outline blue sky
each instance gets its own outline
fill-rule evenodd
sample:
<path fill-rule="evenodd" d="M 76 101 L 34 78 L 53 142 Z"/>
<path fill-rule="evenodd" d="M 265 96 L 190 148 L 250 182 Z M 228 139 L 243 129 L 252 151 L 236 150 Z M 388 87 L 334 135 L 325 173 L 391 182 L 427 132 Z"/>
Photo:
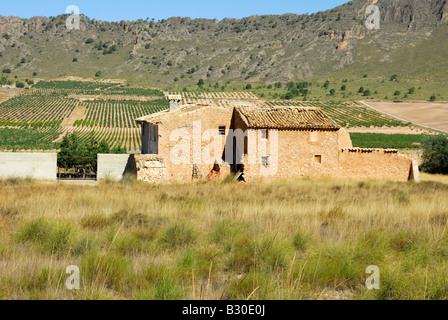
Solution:
<path fill-rule="evenodd" d="M 109 0 L 75 0 L 71 1 L 51 0 L 26 0 L 10 1 L 2 0 L 0 7 L 0 15 L 7 16 L 16 16 L 27 18 L 34 16 L 55 16 L 65 13 L 65 8 L 70 5 L 77 5 L 82 13 L 91 18 L 108 21 L 133 20 L 150 18 L 163 19 L 174 16 L 197 18 L 216 18 L 220 20 L 224 18 L 240 18 L 252 15 L 292 13 L 300 14 L 311 13 L 333 8 L 349 1 L 347 0 L 226 0 L 222 1 L 210 0 L 145 0 L 129 0 L 125 1 Z"/>

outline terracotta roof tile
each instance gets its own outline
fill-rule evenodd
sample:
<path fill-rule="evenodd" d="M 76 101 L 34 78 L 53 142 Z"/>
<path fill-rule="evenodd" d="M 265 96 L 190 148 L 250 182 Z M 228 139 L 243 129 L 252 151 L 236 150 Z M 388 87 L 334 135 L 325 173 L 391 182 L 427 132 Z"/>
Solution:
<path fill-rule="evenodd" d="M 326 115 L 320 108 L 288 107 L 281 106 L 281 107 L 258 108 L 244 107 L 237 107 L 236 109 L 247 126 L 248 128 L 257 129 L 309 129 L 332 130 L 337 130 L 342 128 Z"/>

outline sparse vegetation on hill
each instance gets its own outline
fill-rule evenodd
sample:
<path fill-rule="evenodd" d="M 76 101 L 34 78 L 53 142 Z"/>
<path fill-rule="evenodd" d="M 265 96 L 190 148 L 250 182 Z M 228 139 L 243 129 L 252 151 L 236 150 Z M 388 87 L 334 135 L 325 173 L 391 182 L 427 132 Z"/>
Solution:
<path fill-rule="evenodd" d="M 436 0 L 387 0 L 377 3 L 382 13 L 381 30 L 370 31 L 365 28 L 365 10 L 369 3 L 362 0 L 354 0 L 336 8 L 310 15 L 253 16 L 242 19 L 225 19 L 221 21 L 175 17 L 158 21 L 130 21 L 115 23 L 93 20 L 81 15 L 82 32 L 68 31 L 65 26 L 66 15 L 48 18 L 21 19 L 16 17 L 0 17 L 0 26 L 6 36 L 0 38 L 0 63 L 8 74 L 26 79 L 33 74 L 47 80 L 72 76 L 107 79 L 119 77 L 140 85 L 162 86 L 166 89 L 181 89 L 185 86 L 196 87 L 201 79 L 204 83 L 200 86 L 205 89 L 218 83 L 219 88 L 229 83 L 236 88 L 266 86 L 279 82 L 314 80 L 321 82 L 348 79 L 347 90 L 339 92 L 340 85 L 325 88 L 325 94 L 310 93 L 305 96 L 319 99 L 328 94 L 337 97 L 351 97 L 361 85 L 372 94 L 366 96 L 377 99 L 391 98 L 427 100 L 433 94 L 440 100 L 446 99 L 443 85 L 447 81 L 445 71 L 447 51 L 446 26 L 443 14 L 447 4 Z M 66 45 L 61 47 L 59 42 L 63 36 Z M 296 93 L 283 91 L 287 98 Z M 400 91 L 400 96 L 393 96 L 394 91 Z M 416 92 L 409 93 L 409 89 L 414 87 Z"/>

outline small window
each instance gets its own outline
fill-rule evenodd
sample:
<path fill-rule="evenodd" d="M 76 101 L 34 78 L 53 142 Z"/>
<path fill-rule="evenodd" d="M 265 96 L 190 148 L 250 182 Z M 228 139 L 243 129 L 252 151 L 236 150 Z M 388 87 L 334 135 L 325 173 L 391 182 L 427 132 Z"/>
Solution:
<path fill-rule="evenodd" d="M 224 136 L 226 133 L 226 127 L 224 126 L 220 126 L 219 129 L 219 135 Z"/>
<path fill-rule="evenodd" d="M 264 129 L 262 130 L 261 131 L 261 135 L 263 140 L 268 140 L 268 130 Z"/>
<path fill-rule="evenodd" d="M 262 165 L 267 166 L 265 167 L 269 166 L 269 157 L 262 157 Z"/>
<path fill-rule="evenodd" d="M 314 158 L 314 163 L 319 164 L 323 163 L 322 162 L 322 156 L 320 155 L 315 155 Z"/>

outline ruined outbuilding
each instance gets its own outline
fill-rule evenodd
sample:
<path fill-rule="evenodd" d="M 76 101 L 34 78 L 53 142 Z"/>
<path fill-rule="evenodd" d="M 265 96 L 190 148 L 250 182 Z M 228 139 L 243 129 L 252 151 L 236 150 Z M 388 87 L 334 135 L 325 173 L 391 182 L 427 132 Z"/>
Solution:
<path fill-rule="evenodd" d="M 189 181 L 193 178 L 223 178 L 232 172 L 245 181 L 251 181 L 261 178 L 318 177 L 323 176 L 383 179 L 402 181 L 412 180 L 418 176 L 418 169 L 411 159 L 395 150 L 354 148 L 348 133 L 324 113 L 320 108 L 232 106 L 228 107 L 200 104 L 178 105 L 180 97 L 170 96 L 170 101 L 173 105 L 170 110 L 143 117 L 136 120 L 142 127 L 142 155 L 136 155 L 137 173 L 139 179 L 153 182 L 171 180 Z"/>

